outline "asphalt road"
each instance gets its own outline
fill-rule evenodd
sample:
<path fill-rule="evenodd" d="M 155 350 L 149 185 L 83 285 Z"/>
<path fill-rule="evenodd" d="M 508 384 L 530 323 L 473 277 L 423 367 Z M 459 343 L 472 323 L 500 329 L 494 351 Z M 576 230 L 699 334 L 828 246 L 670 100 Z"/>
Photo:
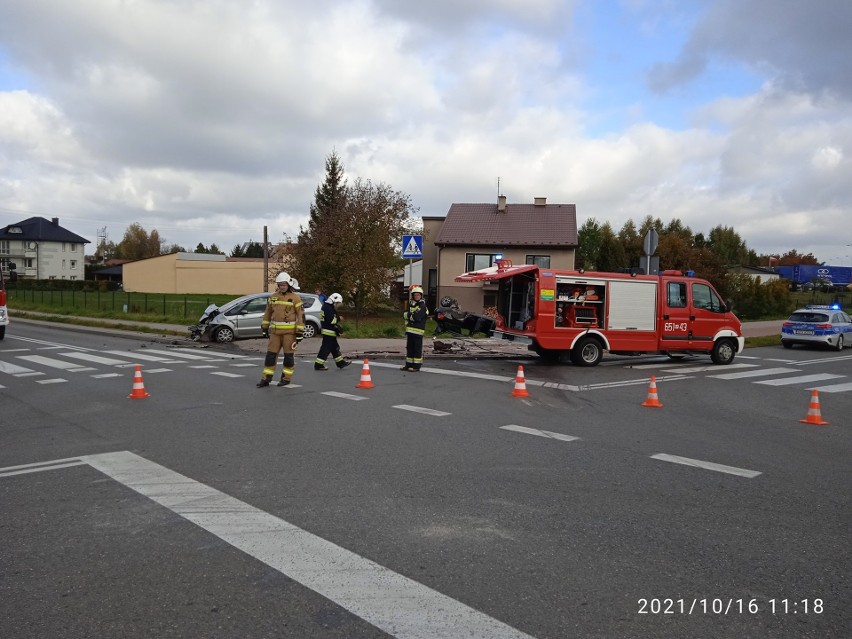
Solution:
<path fill-rule="evenodd" d="M 423 373 L 402 373 L 397 360 L 370 358 L 371 389 L 357 389 L 363 366 L 317 373 L 300 357 L 294 387 L 255 389 L 261 357 L 236 347 L 197 348 L 19 323 L 0 345 L 0 637 L 357 637 L 847 637 L 851 628 L 850 543 L 852 351 L 750 349 L 728 367 L 712 366 L 707 357 L 674 362 L 662 357 L 609 358 L 595 370 L 512 359 L 427 361 Z M 815 387 L 826 426 L 803 424 Z M 512 397 L 519 363 L 524 365 L 528 398 Z M 130 399 L 136 363 L 140 365 L 146 399 Z M 653 374 L 663 408 L 643 408 Z"/>

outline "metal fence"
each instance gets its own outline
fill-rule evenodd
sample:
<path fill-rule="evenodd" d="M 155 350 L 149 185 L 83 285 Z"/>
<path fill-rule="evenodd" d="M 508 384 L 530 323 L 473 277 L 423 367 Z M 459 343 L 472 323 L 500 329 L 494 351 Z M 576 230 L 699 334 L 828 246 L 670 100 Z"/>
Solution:
<path fill-rule="evenodd" d="M 164 316 L 197 319 L 206 307 L 213 303 L 219 304 L 223 302 L 212 297 L 202 298 L 198 296 L 137 293 L 118 291 L 102 291 L 35 289 L 23 289 L 9 288 L 6 293 L 11 304 L 17 301 L 53 307 L 58 311 L 80 310 L 116 313 L 120 312 L 145 314 L 156 313 Z M 230 299 L 229 295 L 221 297 L 225 299 Z"/>

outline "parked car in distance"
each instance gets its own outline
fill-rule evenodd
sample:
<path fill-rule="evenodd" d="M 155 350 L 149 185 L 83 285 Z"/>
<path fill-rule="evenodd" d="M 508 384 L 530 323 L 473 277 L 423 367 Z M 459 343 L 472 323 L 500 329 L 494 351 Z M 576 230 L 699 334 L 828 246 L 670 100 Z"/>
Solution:
<path fill-rule="evenodd" d="M 258 338 L 262 337 L 261 323 L 271 292 L 246 295 L 235 299 L 225 304 L 218 309 L 218 313 L 210 320 L 208 332 L 211 341 L 219 343 L 229 343 L 238 339 Z M 320 334 L 320 315 L 322 304 L 316 295 L 305 293 L 299 293 L 302 300 L 305 319 L 304 338 L 310 338 Z"/>
<path fill-rule="evenodd" d="M 796 344 L 825 345 L 840 351 L 846 346 L 852 347 L 852 318 L 840 309 L 839 303 L 832 305 L 808 305 L 804 308 L 796 310 L 783 324 L 781 330 L 781 343 L 786 348 L 791 348 Z"/>

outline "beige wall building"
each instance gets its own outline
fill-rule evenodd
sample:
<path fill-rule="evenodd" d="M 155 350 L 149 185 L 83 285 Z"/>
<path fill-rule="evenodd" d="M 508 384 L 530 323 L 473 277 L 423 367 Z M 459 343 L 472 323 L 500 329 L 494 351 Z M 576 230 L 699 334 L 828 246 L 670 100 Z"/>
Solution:
<path fill-rule="evenodd" d="M 274 287 L 264 286 L 264 260 L 260 258 L 233 258 L 220 255 L 185 253 L 174 253 L 123 264 L 123 288 L 129 292 L 139 292 L 177 294 L 232 294 L 236 296 L 269 290 Z M 280 270 L 278 263 L 269 262 L 270 283 Z"/>

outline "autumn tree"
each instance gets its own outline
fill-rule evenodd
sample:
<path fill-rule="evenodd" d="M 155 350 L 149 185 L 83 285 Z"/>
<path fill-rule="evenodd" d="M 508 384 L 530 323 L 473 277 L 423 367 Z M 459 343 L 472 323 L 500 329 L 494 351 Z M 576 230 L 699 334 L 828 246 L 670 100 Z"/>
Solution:
<path fill-rule="evenodd" d="M 409 196 L 384 183 L 374 184 L 370 181 L 357 178 L 352 185 L 347 187 L 343 208 L 337 213 L 335 221 L 344 222 L 338 232 L 331 235 L 335 244 L 327 248 L 337 254 L 340 273 L 336 289 L 360 311 L 387 300 L 387 292 L 405 263 L 399 253 L 399 242 L 403 234 L 414 234 L 419 228 L 413 217 L 417 210 L 413 205 Z"/>
<path fill-rule="evenodd" d="M 158 231 L 154 228 L 149 235 L 142 226 L 137 223 L 132 223 L 125 231 L 123 238 L 116 247 L 115 257 L 122 259 L 133 260 L 139 260 L 159 256 L 163 253 L 164 240 L 160 238 Z"/>
<path fill-rule="evenodd" d="M 729 227 L 720 225 L 711 229 L 708 238 L 708 242 L 711 248 L 720 258 L 726 265 L 741 265 L 748 264 L 749 259 L 747 246 L 744 241 L 734 229 Z"/>

